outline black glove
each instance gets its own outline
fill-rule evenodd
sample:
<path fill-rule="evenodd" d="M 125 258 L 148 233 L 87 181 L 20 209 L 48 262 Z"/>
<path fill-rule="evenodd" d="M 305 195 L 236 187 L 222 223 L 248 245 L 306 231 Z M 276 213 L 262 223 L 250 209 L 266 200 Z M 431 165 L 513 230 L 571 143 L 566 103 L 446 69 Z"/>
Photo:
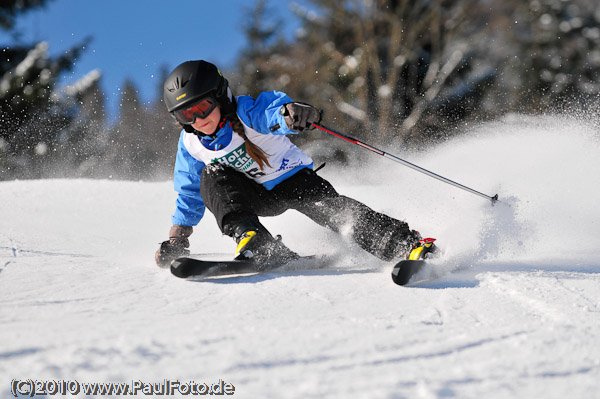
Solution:
<path fill-rule="evenodd" d="M 280 112 L 284 117 L 287 127 L 292 130 L 300 132 L 313 129 L 312 123 L 319 123 L 321 119 L 321 114 L 318 109 L 308 104 L 297 102 L 293 102 L 282 105 Z"/>
<path fill-rule="evenodd" d="M 155 261 L 159 267 L 168 267 L 172 261 L 182 256 L 186 256 L 190 253 L 188 249 L 189 245 L 188 237 L 190 236 L 193 230 L 191 226 L 185 226 L 173 225 L 169 234 L 170 239 L 161 243 L 159 249 L 155 255 Z"/>
<path fill-rule="evenodd" d="M 185 247 L 190 245 L 189 244 L 186 239 L 185 241 L 181 240 L 177 240 L 173 242 L 169 241 L 163 241 L 160 246 L 160 249 L 156 252 L 155 259 L 158 266 L 164 268 L 169 266 L 172 261 L 180 257 L 189 255 L 190 251 Z"/>

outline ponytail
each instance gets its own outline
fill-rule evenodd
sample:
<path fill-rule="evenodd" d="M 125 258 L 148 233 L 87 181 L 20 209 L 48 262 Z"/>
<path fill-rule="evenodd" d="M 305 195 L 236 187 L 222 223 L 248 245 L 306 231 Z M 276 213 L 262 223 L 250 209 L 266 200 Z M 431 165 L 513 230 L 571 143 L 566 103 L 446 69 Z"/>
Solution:
<path fill-rule="evenodd" d="M 271 166 L 268 160 L 268 155 L 258 146 L 251 141 L 246 135 L 244 127 L 238 116 L 234 114 L 234 116 L 229 118 L 233 131 L 243 138 L 246 144 L 246 150 L 248 154 L 259 166 L 262 171 L 264 168 L 265 164 L 270 167 Z"/>

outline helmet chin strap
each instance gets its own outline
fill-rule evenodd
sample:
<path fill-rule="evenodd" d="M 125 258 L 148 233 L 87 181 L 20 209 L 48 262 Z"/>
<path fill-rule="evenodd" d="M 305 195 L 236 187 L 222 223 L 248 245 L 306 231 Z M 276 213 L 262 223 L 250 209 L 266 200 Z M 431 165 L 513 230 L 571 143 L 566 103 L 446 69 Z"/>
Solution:
<path fill-rule="evenodd" d="M 198 136 L 203 137 L 210 137 L 214 140 L 216 138 L 216 134 L 220 131 L 221 128 L 225 127 L 228 121 L 226 117 L 223 117 L 219 123 L 218 123 L 216 128 L 211 134 L 207 134 L 199 131 L 195 129 L 190 125 L 184 125 L 184 130 L 189 133 L 192 133 Z M 187 127 L 191 128 L 189 131 Z"/>

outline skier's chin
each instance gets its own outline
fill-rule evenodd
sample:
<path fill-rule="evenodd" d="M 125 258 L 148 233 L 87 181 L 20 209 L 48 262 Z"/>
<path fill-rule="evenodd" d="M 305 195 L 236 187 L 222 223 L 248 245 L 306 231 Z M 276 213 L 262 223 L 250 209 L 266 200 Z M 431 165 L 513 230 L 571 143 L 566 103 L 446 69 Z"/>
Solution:
<path fill-rule="evenodd" d="M 210 135 L 213 134 L 216 129 L 216 125 L 214 125 L 210 122 L 200 126 L 197 128 L 195 129 L 206 135 Z"/>

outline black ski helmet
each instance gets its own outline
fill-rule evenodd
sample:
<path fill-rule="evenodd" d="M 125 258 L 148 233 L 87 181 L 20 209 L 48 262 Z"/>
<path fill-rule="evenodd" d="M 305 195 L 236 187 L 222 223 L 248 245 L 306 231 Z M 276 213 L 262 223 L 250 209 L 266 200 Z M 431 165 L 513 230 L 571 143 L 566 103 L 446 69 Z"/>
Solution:
<path fill-rule="evenodd" d="M 165 80 L 163 88 L 163 98 L 169 112 L 171 113 L 176 110 L 190 106 L 195 102 L 207 96 L 213 96 L 217 101 L 221 107 L 222 116 L 226 116 L 235 112 L 235 101 L 228 87 L 228 82 L 223 76 L 216 66 L 208 62 L 201 60 L 187 61 L 177 66 Z"/>

